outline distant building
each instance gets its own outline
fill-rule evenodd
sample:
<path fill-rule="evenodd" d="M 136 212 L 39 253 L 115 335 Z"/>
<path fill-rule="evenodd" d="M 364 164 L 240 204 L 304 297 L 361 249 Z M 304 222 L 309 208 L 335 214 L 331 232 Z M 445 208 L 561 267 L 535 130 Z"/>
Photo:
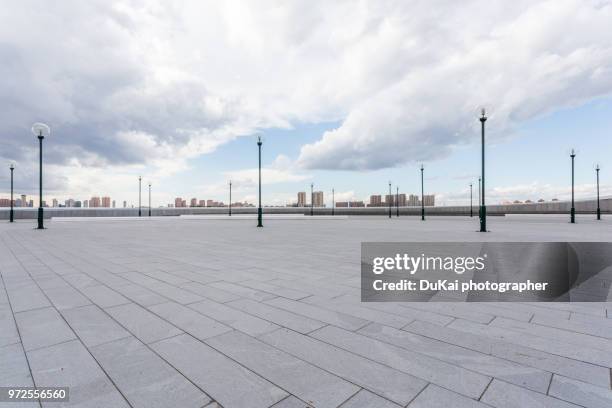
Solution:
<path fill-rule="evenodd" d="M 382 200 L 381 195 L 371 195 L 370 197 L 370 201 L 369 206 L 372 207 L 377 207 L 382 206 Z"/>
<path fill-rule="evenodd" d="M 97 208 L 101 206 L 101 201 L 100 197 L 94 196 L 89 201 L 89 207 L 92 208 Z"/>
<path fill-rule="evenodd" d="M 74 207 L 79 208 L 83 207 L 82 206 L 82 202 L 78 200 L 74 201 Z"/>
<path fill-rule="evenodd" d="M 198 202 L 197 198 L 192 198 L 190 201 L 190 207 L 196 207 L 198 206 L 197 202 Z"/>
<path fill-rule="evenodd" d="M 75 200 L 73 199 L 69 199 L 65 200 L 65 207 L 75 207 Z"/>
<path fill-rule="evenodd" d="M 306 205 L 306 193 L 304 192 L 298 192 L 297 198 L 298 196 L 298 201 L 297 206 L 300 207 L 305 207 Z"/>
<path fill-rule="evenodd" d="M 398 205 L 401 207 L 405 207 L 406 205 L 406 194 L 402 193 L 397 196 L 397 200 L 399 202 L 395 204 Z"/>
<path fill-rule="evenodd" d="M 0 207 L 10 207 L 11 200 L 7 198 L 0 198 Z"/>
<path fill-rule="evenodd" d="M 27 207 L 28 204 L 26 195 L 23 195 L 22 193 L 21 198 L 21 207 Z"/>
<path fill-rule="evenodd" d="M 116 208 L 116 202 L 114 199 L 112 202 L 112 208 Z"/>
<path fill-rule="evenodd" d="M 179 208 L 183 207 L 183 203 L 184 201 L 181 197 L 177 197 L 175 198 L 175 202 L 174 204 L 175 208 Z"/>
<path fill-rule="evenodd" d="M 385 194 L 385 206 L 390 206 L 388 205 L 394 206 L 395 204 L 395 195 L 393 194 L 389 195 L 388 193 L 386 196 Z"/>
<path fill-rule="evenodd" d="M 89 206 L 89 202 L 88 200 L 84 200 L 83 202 L 83 206 L 84 208 L 88 208 Z"/>
<path fill-rule="evenodd" d="M 336 202 L 335 205 L 336 207 L 341 208 L 345 208 L 349 207 L 349 203 L 345 201 L 346 202 Z"/>
<path fill-rule="evenodd" d="M 419 206 L 420 206 L 420 200 L 419 196 L 412 194 L 410 194 L 408 200 L 407 205 L 412 207 Z"/>
<path fill-rule="evenodd" d="M 123 203 L 123 208 L 127 208 L 127 201 L 124 200 Z"/>
<path fill-rule="evenodd" d="M 101 202 L 101 206 L 104 208 L 110 208 L 111 206 L 111 198 L 107 196 L 106 197 L 102 197 Z"/>
<path fill-rule="evenodd" d="M 201 207 L 205 207 L 206 205 L 206 200 L 199 200 L 199 202 L 198 206 Z"/>
<path fill-rule="evenodd" d="M 313 203 L 312 203 L 314 207 L 323 207 L 325 206 L 324 201 L 324 193 L 321 191 L 315 191 L 317 192 L 313 192 L 313 198 L 312 196 Z"/>
<path fill-rule="evenodd" d="M 544 199 L 540 199 L 536 202 L 541 203 L 545 202 L 545 200 Z"/>
<path fill-rule="evenodd" d="M 424 195 L 423 201 L 425 206 L 435 206 L 435 195 L 431 194 L 433 195 Z"/>
<path fill-rule="evenodd" d="M 52 207 L 58 207 L 59 205 L 58 200 L 54 198 L 53 200 L 52 198 Z"/>
<path fill-rule="evenodd" d="M 365 203 L 362 201 L 351 201 L 350 203 L 349 201 L 349 206 L 352 207 L 365 207 Z"/>

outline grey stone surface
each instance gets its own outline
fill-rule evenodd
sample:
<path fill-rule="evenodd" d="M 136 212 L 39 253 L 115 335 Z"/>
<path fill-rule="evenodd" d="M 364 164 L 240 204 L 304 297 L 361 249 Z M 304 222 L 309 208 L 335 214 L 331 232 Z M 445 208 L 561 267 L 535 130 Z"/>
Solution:
<path fill-rule="evenodd" d="M 401 405 L 405 405 L 410 401 L 426 386 L 427 382 L 384 365 L 348 352 L 315 339 L 286 329 L 282 329 L 272 333 L 261 336 L 261 340 L 271 345 L 334 374 L 393 401 Z"/>
<path fill-rule="evenodd" d="M 317 407 L 336 407 L 358 391 L 358 387 L 339 377 L 333 375 L 325 371 L 260 341 L 239 332 L 233 332 L 207 340 L 208 344 L 255 372 L 304 401 Z"/>
<path fill-rule="evenodd" d="M 196 385 L 225 407 L 240 407 L 267 408 L 289 395 L 283 390 L 198 340 L 185 334 L 161 341 L 153 345 L 153 349 L 180 371 Z"/>
<path fill-rule="evenodd" d="M 366 390 L 361 390 L 355 395 L 348 400 L 348 401 L 341 405 L 341 408 L 370 408 L 374 407 L 381 408 L 399 408 L 400 406 L 390 401 L 376 395 Z"/>
<path fill-rule="evenodd" d="M 199 408 L 210 402 L 210 398 L 169 365 L 160 357 L 135 338 L 129 337 L 100 345 L 92 348 L 92 353 L 133 407 L 152 408 L 158 408 L 173 406 L 188 408 Z"/>
<path fill-rule="evenodd" d="M 46 308 L 30 310 L 14 314 L 19 328 L 24 349 L 27 351 L 39 348 L 47 347 L 52 345 L 75 339 L 75 335 L 57 311 L 56 309 L 50 307 Z"/>
<path fill-rule="evenodd" d="M 149 307 L 149 310 L 168 321 L 182 330 L 201 340 L 221 334 L 232 330 L 232 328 L 205 316 L 191 309 L 173 302 L 169 302 Z"/>
<path fill-rule="evenodd" d="M 45 231 L 34 230 L 30 221 L 0 224 L 0 380 L 12 382 L 71 386 L 71 406 L 104 407 L 130 406 L 121 394 L 127 395 L 132 406 L 204 406 L 210 404 L 226 408 L 258 406 L 297 407 L 378 406 L 441 407 L 581 406 L 587 408 L 609 405 L 611 356 L 612 303 L 360 303 L 360 243 L 364 241 L 612 241 L 612 218 L 598 222 L 582 217 L 575 226 L 560 218 L 490 217 L 488 234 L 476 233 L 478 219 L 433 217 L 424 222 L 412 217 L 394 219 L 367 217 L 329 220 L 304 217 L 300 220 L 264 220 L 265 228 L 255 228 L 253 220 L 154 218 L 146 220 L 49 221 Z M 474 379 L 492 377 L 492 382 L 486 387 Z M 21 336 L 14 321 L 23 316 Z M 181 390 L 177 396 L 164 387 Z"/>
<path fill-rule="evenodd" d="M 130 302 L 129 304 L 121 305 L 106 309 L 107 312 L 120 324 L 136 337 L 145 343 L 150 343 L 181 334 L 184 332 L 151 312 L 138 305 Z"/>

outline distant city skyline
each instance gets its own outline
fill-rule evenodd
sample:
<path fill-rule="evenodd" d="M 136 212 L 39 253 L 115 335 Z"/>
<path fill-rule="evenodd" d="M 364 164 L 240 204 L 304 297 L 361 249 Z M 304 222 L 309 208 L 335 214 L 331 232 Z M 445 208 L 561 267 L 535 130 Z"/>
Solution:
<path fill-rule="evenodd" d="M 601 164 L 601 197 L 612 195 L 612 137 L 612 37 L 600 35 L 610 30 L 611 1 L 448 2 L 433 8 L 426 2 L 307 2 L 238 3 L 237 7 L 188 0 L 177 4 L 151 0 L 152 7 L 140 7 L 137 3 L 85 2 L 40 3 L 36 8 L 25 2 L 8 0 L 4 5 L 2 66 L 5 80 L 0 85 L 0 198 L 9 196 L 9 163 L 15 163 L 15 191 L 32 195 L 37 189 L 37 141 L 29 130 L 33 122 L 49 123 L 52 132 L 45 140 L 44 200 L 80 197 L 82 201 L 102 192 L 120 202 L 138 203 L 138 175 L 152 185 L 152 207 L 166 206 L 178 196 L 228 202 L 228 180 L 233 180 L 233 201 L 257 202 L 257 136 L 262 136 L 263 205 L 283 205 L 295 199 L 295 191 L 309 192 L 311 182 L 330 206 L 332 187 L 339 202 L 368 201 L 371 194 L 387 194 L 387 181 L 407 192 L 420 190 L 419 165 L 425 163 L 425 194 L 435 194 L 437 205 L 469 204 L 469 183 L 476 185 L 480 170 L 478 108 L 487 107 L 487 196 L 490 204 L 511 201 L 569 199 L 569 150 L 576 147 L 576 199 L 595 197 L 595 163 Z"/>

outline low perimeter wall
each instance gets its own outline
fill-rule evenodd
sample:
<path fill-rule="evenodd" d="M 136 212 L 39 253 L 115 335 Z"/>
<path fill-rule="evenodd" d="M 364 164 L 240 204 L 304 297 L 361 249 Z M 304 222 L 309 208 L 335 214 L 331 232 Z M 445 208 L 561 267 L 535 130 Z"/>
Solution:
<path fill-rule="evenodd" d="M 487 214 L 493 216 L 503 216 L 507 214 L 564 214 L 570 212 L 570 202 L 558 202 L 506 205 L 493 205 L 487 206 Z M 44 218 L 59 217 L 107 217 L 138 216 L 138 208 L 44 208 Z M 151 210 L 153 216 L 170 216 L 206 214 L 228 214 L 228 208 L 196 208 L 155 208 Z M 359 207 L 355 208 L 335 208 L 334 213 L 338 215 L 376 215 L 383 216 L 388 215 L 388 207 Z M 450 215 L 465 216 L 470 215 L 470 206 L 440 206 L 438 207 L 425 207 L 426 215 Z M 264 214 L 310 214 L 310 207 L 264 207 Z M 585 200 L 574 203 L 578 214 L 593 214 L 597 211 L 596 200 Z M 15 208 L 15 219 L 37 219 L 37 208 Z M 612 198 L 600 199 L 600 206 L 602 213 L 612 213 Z M 421 207 L 400 207 L 400 215 L 420 215 Z M 232 214 L 252 214 L 258 212 L 255 207 L 247 208 L 232 208 Z M 314 208 L 314 215 L 331 215 L 332 208 Z M 9 208 L 0 208 L 0 219 L 9 219 Z M 148 216 L 148 208 L 142 208 L 142 216 Z M 474 215 L 478 215 L 478 207 L 474 205 L 473 210 Z M 396 214 L 397 209 L 393 206 L 392 213 Z"/>

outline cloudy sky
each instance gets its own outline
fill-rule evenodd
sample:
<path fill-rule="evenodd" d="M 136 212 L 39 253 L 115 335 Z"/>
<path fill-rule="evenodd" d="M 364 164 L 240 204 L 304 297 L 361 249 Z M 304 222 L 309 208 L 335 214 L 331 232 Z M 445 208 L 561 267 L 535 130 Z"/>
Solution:
<path fill-rule="evenodd" d="M 508 199 L 566 198 L 569 192 L 569 149 L 576 147 L 578 196 L 593 196 L 596 163 L 602 163 L 602 194 L 612 194 L 612 35 L 612 2 L 603 0 L 497 1 L 179 1 L 18 1 L 4 1 L 0 11 L 0 161 L 7 169 L 0 174 L 0 195 L 6 195 L 9 163 L 15 161 L 17 192 L 33 193 L 37 182 L 37 141 L 30 132 L 31 123 L 41 121 L 50 125 L 53 133 L 45 141 L 47 197 L 86 199 L 93 195 L 110 195 L 118 201 L 137 202 L 138 175 L 153 183 L 153 205 L 164 205 L 176 197 L 227 200 L 227 181 L 234 180 L 234 198 L 256 200 L 257 135 L 263 138 L 264 202 L 282 205 L 313 184 L 329 196 L 334 187 L 337 199 L 366 199 L 371 193 L 384 193 L 389 179 L 405 193 L 419 191 L 419 164 L 425 163 L 427 192 L 437 193 L 439 203 L 463 203 L 469 196 L 469 182 L 477 182 L 480 162 L 479 108 L 485 106 L 489 110 L 487 180 L 488 195 L 493 203 Z"/>

